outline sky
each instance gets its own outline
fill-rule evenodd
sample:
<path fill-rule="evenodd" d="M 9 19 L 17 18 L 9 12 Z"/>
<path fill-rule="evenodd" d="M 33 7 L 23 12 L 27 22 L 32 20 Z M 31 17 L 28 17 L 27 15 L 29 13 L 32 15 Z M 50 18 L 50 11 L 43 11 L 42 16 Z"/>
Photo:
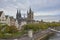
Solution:
<path fill-rule="evenodd" d="M 29 10 L 30 6 L 32 10 L 34 13 L 35 18 L 36 16 L 45 15 L 60 15 L 60 0 L 0 0 L 0 10 L 3 10 L 6 15 L 14 16 L 15 18 L 16 14 L 18 8 L 19 10 L 20 8 L 21 12 L 22 15 L 27 14 L 27 10 Z"/>

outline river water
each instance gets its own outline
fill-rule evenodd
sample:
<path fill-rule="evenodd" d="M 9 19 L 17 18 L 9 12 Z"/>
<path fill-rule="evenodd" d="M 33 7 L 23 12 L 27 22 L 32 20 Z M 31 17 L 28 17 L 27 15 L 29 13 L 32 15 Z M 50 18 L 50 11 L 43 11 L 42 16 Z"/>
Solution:
<path fill-rule="evenodd" d="M 49 38 L 49 40 L 60 40 L 60 33 L 56 33 L 55 35 Z"/>

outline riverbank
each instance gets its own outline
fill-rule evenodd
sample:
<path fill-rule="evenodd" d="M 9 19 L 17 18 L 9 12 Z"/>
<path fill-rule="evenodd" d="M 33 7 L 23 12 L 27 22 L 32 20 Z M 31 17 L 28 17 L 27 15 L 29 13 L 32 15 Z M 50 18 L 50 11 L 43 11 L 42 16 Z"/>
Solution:
<path fill-rule="evenodd" d="M 41 37 L 36 40 L 48 40 L 49 38 L 50 37 L 54 35 L 54 33 L 53 32 L 49 32 L 49 33 L 42 35 L 41 36 Z"/>

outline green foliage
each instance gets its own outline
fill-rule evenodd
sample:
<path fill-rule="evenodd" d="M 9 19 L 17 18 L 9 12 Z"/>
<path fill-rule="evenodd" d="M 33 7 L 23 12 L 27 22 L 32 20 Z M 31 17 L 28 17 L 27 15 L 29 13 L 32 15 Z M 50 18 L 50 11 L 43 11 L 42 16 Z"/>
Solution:
<path fill-rule="evenodd" d="M 60 26 L 60 23 L 54 22 L 46 24 L 48 25 L 48 26 L 53 28 L 56 27 Z"/>
<path fill-rule="evenodd" d="M 37 25 L 35 24 L 26 24 L 28 25 L 24 25 L 24 30 L 30 30 L 31 29 L 35 31 L 40 29 L 39 28 L 38 23 Z"/>
<path fill-rule="evenodd" d="M 17 32 L 19 32 L 20 33 L 16 27 L 14 26 L 9 26 L 5 24 L 6 25 L 0 24 L 0 38 L 9 38 L 14 36 L 15 34 L 17 37 Z"/>
<path fill-rule="evenodd" d="M 35 23 L 31 24 L 23 25 L 23 29 L 19 32 L 17 28 L 14 26 L 9 26 L 5 24 L 6 25 L 0 24 L 0 38 L 5 38 L 16 37 L 21 36 L 26 33 L 29 32 L 27 31 L 32 29 L 34 32 L 41 30 L 44 30 L 50 27 L 52 27 L 52 28 L 60 26 L 60 23 L 54 22 L 50 23 L 46 22 L 48 23 L 40 22 L 42 23 Z M 7 36 L 7 34 L 8 34 L 8 35 Z"/>
<path fill-rule="evenodd" d="M 34 31 L 40 30 L 44 30 L 50 27 L 54 27 L 52 28 L 60 26 L 60 23 L 55 22 L 57 23 L 53 22 L 51 23 L 45 22 L 47 23 L 40 22 L 42 23 L 38 23 L 28 24 L 23 26 L 24 28 L 24 30 L 28 30 L 32 29 Z"/>
<path fill-rule="evenodd" d="M 14 26 L 10 26 L 6 28 L 6 32 L 11 33 L 12 33 L 18 32 L 18 29 Z"/>

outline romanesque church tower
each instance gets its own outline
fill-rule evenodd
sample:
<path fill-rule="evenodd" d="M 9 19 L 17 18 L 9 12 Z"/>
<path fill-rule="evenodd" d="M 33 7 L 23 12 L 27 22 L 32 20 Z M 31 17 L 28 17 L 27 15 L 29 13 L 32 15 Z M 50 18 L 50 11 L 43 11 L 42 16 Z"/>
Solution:
<path fill-rule="evenodd" d="M 27 10 L 27 23 L 32 23 L 33 21 L 33 10 L 32 12 L 31 7 L 28 12 Z"/>

